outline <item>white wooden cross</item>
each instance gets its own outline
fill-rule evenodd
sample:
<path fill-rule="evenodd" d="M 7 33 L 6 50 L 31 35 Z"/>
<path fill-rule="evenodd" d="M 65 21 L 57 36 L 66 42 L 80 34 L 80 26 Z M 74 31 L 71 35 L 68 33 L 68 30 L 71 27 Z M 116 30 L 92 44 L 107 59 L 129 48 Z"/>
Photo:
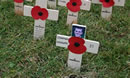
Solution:
<path fill-rule="evenodd" d="M 39 19 L 37 20 L 35 20 L 34 29 L 34 37 L 35 41 L 36 39 L 40 39 L 44 37 L 45 29 L 45 22 L 47 21 Z M 56 10 L 47 9 L 48 13 L 48 18 L 46 19 L 57 21 L 58 20 L 58 16 L 59 12 L 60 11 Z M 25 5 L 24 8 L 24 16 L 28 16 L 32 17 L 31 12 L 33 7 L 31 6 L 29 6 Z M 47 8 L 47 0 L 36 0 L 36 6 L 40 6 L 42 8 Z M 43 14 L 44 16 L 44 13 Z"/>
<path fill-rule="evenodd" d="M 14 7 L 15 13 L 19 15 L 23 15 L 23 6 L 24 0 L 23 1 L 23 2 L 18 3 L 14 1 Z M 25 0 L 31 2 L 33 1 L 31 0 Z"/>
<path fill-rule="evenodd" d="M 67 20 L 67 24 L 70 25 L 73 23 L 77 23 L 78 16 L 78 12 L 73 12 L 69 10 L 68 11 Z M 91 1 L 89 0 L 80 0 L 82 1 L 82 5 L 80 7 L 81 10 L 88 10 L 89 12 L 91 5 Z M 71 0 L 58 0 L 58 5 L 62 6 L 66 6 L 66 4 Z"/>
<path fill-rule="evenodd" d="M 107 19 L 105 20 L 110 20 L 112 13 L 112 7 L 108 7 L 110 8 L 103 7 L 103 6 L 102 4 L 102 9 L 101 14 L 102 18 Z M 124 6 L 125 2 L 125 0 L 114 0 L 115 3 L 114 6 Z M 92 3 L 99 4 L 100 4 L 102 3 L 98 0 L 92 0 Z M 108 1 L 110 0 L 106 0 Z"/>
<path fill-rule="evenodd" d="M 77 70 L 79 71 L 81 66 L 82 58 L 82 54 L 76 54 L 69 51 L 68 62 L 68 67 L 72 69 Z M 90 40 L 84 39 L 85 40 L 85 44 L 84 45 L 86 46 L 87 50 L 86 52 L 93 53 L 93 54 L 97 54 L 98 52 L 99 46 L 99 42 Z M 69 42 L 68 41 L 71 36 L 59 35 L 58 33 L 56 40 L 56 46 L 67 48 L 69 44 Z M 85 27 L 84 26 L 76 24 L 74 24 L 72 25 L 72 29 L 73 31 L 73 26 L 81 27 Z M 75 31 L 78 32 L 78 30 Z"/>
<path fill-rule="evenodd" d="M 25 0 L 31 2 L 33 1 L 31 0 Z"/>
<path fill-rule="evenodd" d="M 56 0 L 48 0 L 48 6 L 52 8 L 56 8 Z"/>

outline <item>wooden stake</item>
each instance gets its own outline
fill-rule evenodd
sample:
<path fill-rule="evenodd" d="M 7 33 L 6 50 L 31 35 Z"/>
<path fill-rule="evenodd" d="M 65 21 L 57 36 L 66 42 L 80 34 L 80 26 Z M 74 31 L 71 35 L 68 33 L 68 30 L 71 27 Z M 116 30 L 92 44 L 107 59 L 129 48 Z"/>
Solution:
<path fill-rule="evenodd" d="M 73 12 L 69 10 L 68 11 L 67 20 L 67 24 L 72 25 L 74 22 L 76 24 L 78 20 L 77 21 L 78 17 L 78 12 Z"/>
<path fill-rule="evenodd" d="M 56 8 L 56 0 L 48 0 L 48 6 L 52 8 Z"/>
<path fill-rule="evenodd" d="M 112 7 L 108 8 L 104 8 L 102 5 L 102 10 L 101 14 L 102 18 L 107 19 L 105 20 L 110 20 L 111 19 L 112 11 Z"/>
<path fill-rule="evenodd" d="M 19 15 L 23 15 L 23 3 L 18 3 L 14 2 L 15 13 Z"/>

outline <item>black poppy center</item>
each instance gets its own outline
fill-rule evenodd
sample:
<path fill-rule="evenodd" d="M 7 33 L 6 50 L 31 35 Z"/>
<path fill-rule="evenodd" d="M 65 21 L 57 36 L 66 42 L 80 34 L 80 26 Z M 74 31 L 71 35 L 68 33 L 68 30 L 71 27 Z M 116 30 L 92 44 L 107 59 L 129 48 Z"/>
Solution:
<path fill-rule="evenodd" d="M 41 12 L 39 12 L 38 15 L 41 16 L 44 14 Z"/>
<path fill-rule="evenodd" d="M 75 2 L 73 2 L 72 5 L 75 6 L 78 4 Z"/>
<path fill-rule="evenodd" d="M 74 44 L 75 47 L 79 47 L 81 45 L 77 42 L 75 43 Z"/>
<path fill-rule="evenodd" d="M 111 0 L 105 0 L 105 2 L 109 2 Z"/>

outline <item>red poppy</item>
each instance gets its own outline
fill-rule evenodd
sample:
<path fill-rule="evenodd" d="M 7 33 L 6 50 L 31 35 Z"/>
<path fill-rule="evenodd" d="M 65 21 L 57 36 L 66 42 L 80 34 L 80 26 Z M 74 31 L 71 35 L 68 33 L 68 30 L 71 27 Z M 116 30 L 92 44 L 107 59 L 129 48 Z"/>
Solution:
<path fill-rule="evenodd" d="M 14 2 L 19 3 L 23 3 L 23 0 L 14 0 Z"/>
<path fill-rule="evenodd" d="M 81 0 L 71 0 L 67 3 L 67 7 L 70 11 L 75 12 L 76 12 L 80 11 L 80 7 L 82 4 Z"/>
<path fill-rule="evenodd" d="M 104 7 L 108 8 L 113 6 L 115 4 L 114 0 L 100 0 L 101 3 L 102 1 L 103 7 Z"/>
<path fill-rule="evenodd" d="M 84 46 L 85 41 L 83 41 L 85 40 L 79 37 L 71 37 L 69 40 L 69 44 L 68 49 L 73 53 L 77 54 L 81 54 L 85 52 L 87 48 Z"/>
<path fill-rule="evenodd" d="M 48 17 L 48 13 L 47 9 L 43 8 L 41 8 L 38 6 L 34 6 L 31 11 L 31 13 L 32 17 L 36 20 L 41 19 L 42 20 L 46 20 Z"/>

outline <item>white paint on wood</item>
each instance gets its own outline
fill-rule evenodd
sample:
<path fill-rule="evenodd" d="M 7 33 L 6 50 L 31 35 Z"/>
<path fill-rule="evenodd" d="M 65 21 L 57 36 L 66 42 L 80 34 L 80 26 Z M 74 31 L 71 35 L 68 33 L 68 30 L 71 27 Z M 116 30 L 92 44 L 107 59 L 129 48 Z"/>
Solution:
<path fill-rule="evenodd" d="M 115 3 L 114 6 L 124 6 L 125 2 L 125 0 L 114 0 Z M 99 4 L 103 4 L 98 0 L 92 0 L 92 3 Z"/>
<path fill-rule="evenodd" d="M 74 23 L 77 23 L 78 16 L 78 12 L 73 12 L 69 10 L 68 11 L 67 20 L 67 24 L 70 25 Z"/>
<path fill-rule="evenodd" d="M 112 7 L 108 8 L 106 8 L 102 6 L 102 9 L 101 14 L 102 18 L 107 19 L 105 20 L 110 20 L 112 13 Z"/>
<path fill-rule="evenodd" d="M 91 1 L 89 0 L 82 0 L 82 4 L 80 8 L 83 10 L 88 10 L 89 11 L 91 7 Z"/>
<path fill-rule="evenodd" d="M 68 11 L 67 20 L 67 24 L 70 25 L 74 23 L 77 23 L 78 16 L 78 12 L 73 12 L 69 10 Z M 82 4 L 80 8 L 83 10 L 90 10 L 91 5 L 91 1 L 89 0 L 81 0 L 82 2 Z M 71 0 L 58 0 L 58 5 L 62 6 L 66 6 L 66 4 Z"/>
<path fill-rule="evenodd" d="M 92 54 L 97 54 L 98 53 L 99 45 L 100 45 L 98 41 L 94 41 L 85 39 L 85 46 L 87 47 L 87 51 L 85 52 L 94 53 Z"/>
<path fill-rule="evenodd" d="M 18 3 L 14 2 L 14 5 L 15 13 L 19 15 L 23 15 L 23 3 Z"/>
<path fill-rule="evenodd" d="M 33 7 L 31 6 L 24 5 L 24 16 L 28 16 L 32 17 L 31 12 L 31 11 Z"/>
<path fill-rule="evenodd" d="M 60 11 L 56 10 L 47 9 L 49 14 L 48 19 L 51 20 L 57 21 L 58 20 L 59 12 Z"/>
<path fill-rule="evenodd" d="M 82 0 L 82 4 L 80 8 L 83 10 L 90 10 L 91 5 L 91 1 L 89 0 Z M 58 0 L 58 5 L 62 6 L 66 6 L 66 4 L 71 0 Z"/>
<path fill-rule="evenodd" d="M 70 52 L 69 53 L 68 60 L 67 64 L 68 62 L 68 67 L 73 69 L 77 71 L 80 71 L 80 69 L 82 61 L 82 54 L 77 54 Z M 85 45 L 87 48 L 87 52 L 88 52 L 92 53 L 97 54 L 99 46 L 99 42 L 89 40 L 85 40 Z"/>
<path fill-rule="evenodd" d="M 92 3 L 99 4 L 103 4 L 98 0 L 92 0 Z"/>
<path fill-rule="evenodd" d="M 27 1 L 32 2 L 32 0 L 24 0 Z M 8 1 L 6 0 L 0 0 L 3 1 Z"/>
<path fill-rule="evenodd" d="M 56 0 L 48 0 L 48 6 L 52 8 L 56 8 Z"/>
<path fill-rule="evenodd" d="M 35 40 L 38 39 L 44 38 L 45 28 L 45 19 L 44 21 L 39 19 L 40 20 L 35 20 L 34 25 L 34 38 Z M 47 19 L 57 21 L 58 19 L 58 17 L 59 11 L 55 10 L 47 9 L 48 10 L 48 14 L 49 14 Z M 40 6 L 40 8 L 47 8 L 47 0 L 36 0 L 36 6 Z M 24 16 L 32 16 L 31 13 L 31 11 L 33 7 L 31 6 L 29 6 L 25 5 L 24 8 Z M 44 4 L 43 5 L 43 3 L 44 3 Z"/>
<path fill-rule="evenodd" d="M 125 4 L 125 0 L 113 0 L 115 1 L 115 5 L 113 6 L 124 6 Z"/>
<path fill-rule="evenodd" d="M 68 58 L 68 62 L 67 63 L 69 68 L 74 69 L 72 70 L 80 71 L 81 64 L 82 62 L 82 54 L 75 54 L 71 52 L 69 52 Z"/>
<path fill-rule="evenodd" d="M 105 18 L 106 20 L 110 20 L 112 13 L 112 7 L 106 8 L 102 6 L 102 9 L 101 14 L 102 18 Z M 115 3 L 114 6 L 124 6 L 125 2 L 125 0 L 114 0 Z M 92 0 L 92 3 L 99 4 L 103 4 L 98 0 Z"/>
<path fill-rule="evenodd" d="M 35 20 L 34 27 L 34 39 L 37 40 L 35 39 L 40 39 L 44 38 L 45 28 L 45 21 L 38 19 L 40 20 Z"/>
<path fill-rule="evenodd" d="M 46 9 L 48 10 L 48 13 L 49 15 L 47 19 L 57 21 L 58 19 L 59 11 L 57 10 Z M 32 16 L 31 13 L 31 11 L 33 7 L 31 6 L 29 6 L 25 5 L 24 8 L 24 16 Z"/>
<path fill-rule="evenodd" d="M 35 20 L 34 25 L 34 38 L 35 40 L 38 39 L 44 38 L 45 28 L 45 21 L 38 19 L 40 20 Z M 24 8 L 24 16 L 28 16 L 32 17 L 31 12 L 31 11 L 33 7 L 31 6 L 29 6 L 25 5 Z"/>
<path fill-rule="evenodd" d="M 98 53 L 99 45 L 100 45 L 98 41 L 94 41 L 85 39 L 85 44 L 83 44 L 87 47 L 87 51 L 85 52 L 94 53 L 92 54 L 97 54 Z M 71 36 L 59 35 L 58 33 L 56 40 L 56 46 L 67 48 L 69 44 L 69 42 L 68 41 Z"/>
<path fill-rule="evenodd" d="M 58 5 L 62 6 L 66 6 L 66 4 L 70 1 L 68 0 L 58 0 Z"/>
<path fill-rule="evenodd" d="M 67 64 L 68 62 L 68 67 L 77 71 L 80 70 L 81 65 L 82 61 L 82 54 L 77 54 L 70 52 L 69 53 L 68 60 Z M 89 53 L 97 54 L 98 52 L 99 46 L 99 42 L 90 40 L 84 39 L 85 40 L 85 44 L 84 45 L 86 46 L 87 50 L 86 52 L 91 52 Z M 56 40 L 56 46 L 67 48 L 69 44 L 69 42 L 68 41 L 71 36 L 59 35 L 58 33 Z"/>
<path fill-rule="evenodd" d="M 71 36 L 60 35 L 58 34 L 56 38 L 56 46 L 67 48 L 69 44 L 68 41 L 70 37 Z"/>
<path fill-rule="evenodd" d="M 33 1 L 31 0 L 25 0 L 31 2 Z"/>
<path fill-rule="evenodd" d="M 36 0 L 36 6 L 40 6 L 42 8 L 47 8 L 47 0 Z"/>
<path fill-rule="evenodd" d="M 77 23 L 78 21 L 78 12 L 73 12 L 69 10 L 68 9 L 67 22 L 68 25 L 72 25 L 73 23 Z M 82 0 L 82 4 L 80 8 L 83 10 L 90 10 L 91 5 L 91 1 L 87 0 Z"/>

